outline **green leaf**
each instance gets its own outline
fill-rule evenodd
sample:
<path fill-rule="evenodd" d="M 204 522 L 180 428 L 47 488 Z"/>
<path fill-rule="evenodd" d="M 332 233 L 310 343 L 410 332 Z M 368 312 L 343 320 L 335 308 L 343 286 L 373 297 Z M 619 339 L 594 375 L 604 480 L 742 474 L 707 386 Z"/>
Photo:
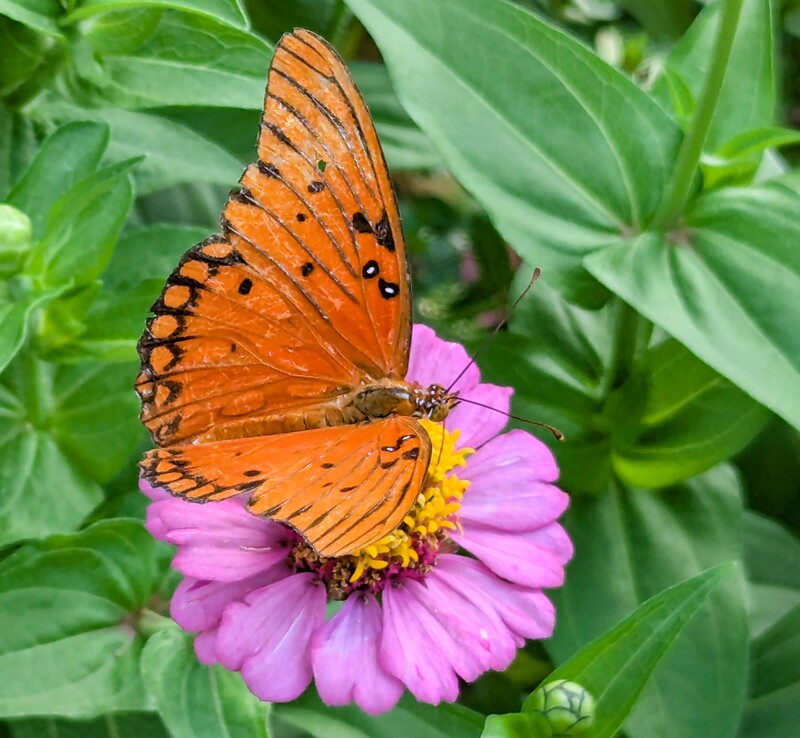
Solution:
<path fill-rule="evenodd" d="M 680 75 L 669 67 L 665 66 L 657 82 L 657 91 L 661 92 L 655 98 L 660 99 L 666 110 L 674 111 L 675 118 L 684 131 L 688 126 L 695 104 L 695 100 L 692 91 Z"/>
<path fill-rule="evenodd" d="M 8 17 L 38 32 L 51 36 L 61 36 L 60 31 L 56 22 L 61 12 L 60 4 L 55 0 L 0 0 L 0 15 Z"/>
<path fill-rule="evenodd" d="M 0 546 L 21 540 L 73 529 L 102 498 L 102 491 L 87 474 L 77 469 L 64 454 L 52 434 L 40 426 L 40 418 L 35 418 L 18 397 L 5 387 L 0 387 L 0 487 L 3 491 L 0 501 Z M 41 385 L 32 375 L 28 380 L 31 393 L 44 395 Z M 37 397 L 35 401 L 44 402 L 44 397 Z"/>
<path fill-rule="evenodd" d="M 598 498 L 573 497 L 565 522 L 576 551 L 564 587 L 552 593 L 558 614 L 555 634 L 545 645 L 557 664 L 562 664 L 656 593 L 722 562 L 741 559 L 741 502 L 737 479 L 729 468 L 720 467 L 676 487 L 659 493 L 616 486 Z M 745 695 L 748 657 L 748 630 L 740 575 L 716 590 L 655 671 L 624 727 L 628 738 L 728 738 L 735 734 Z M 608 675 L 616 673 L 616 667 L 599 663 L 591 681 L 578 673 L 556 673 L 551 678 L 566 678 L 580 683 L 593 693 L 598 702 L 597 717 L 607 721 L 613 713 L 602 708 L 605 689 L 614 689 L 620 700 L 632 699 L 638 683 L 627 670 L 621 678 L 609 681 Z M 654 650 L 663 637 L 654 631 Z"/>
<path fill-rule="evenodd" d="M 85 738 L 156 738 L 172 738 L 157 715 L 144 713 L 125 713 L 117 714 L 111 713 L 90 721 L 77 721 L 49 718 L 41 718 L 14 721 L 9 723 L 12 738 Z"/>
<path fill-rule="evenodd" d="M 769 126 L 774 123 L 776 97 L 773 39 L 772 3 L 761 0 L 745 0 L 741 13 L 726 75 L 706 143 L 706 150 L 714 151 L 735 136 L 755 128 Z M 695 99 L 699 98 L 710 66 L 722 2 L 715 2 L 708 5 L 683 37 L 672 49 L 667 59 L 666 67 L 679 76 L 687 85 Z M 664 95 L 660 80 L 655 95 Z"/>
<path fill-rule="evenodd" d="M 140 225 L 171 224 L 175 225 L 194 224 L 204 229 L 204 238 L 218 231 L 220 215 L 230 191 L 230 183 L 226 186 L 205 182 L 198 182 L 171 187 L 167 190 L 137 198 L 132 221 Z M 159 278 L 163 279 L 164 271 Z"/>
<path fill-rule="evenodd" d="M 76 9 L 66 17 L 66 22 L 73 22 L 96 14 L 114 10 L 149 8 L 158 8 L 168 10 L 178 10 L 186 13 L 199 15 L 237 27 L 246 28 L 248 23 L 241 6 L 236 0 L 82 0 L 77 5 Z"/>
<path fill-rule="evenodd" d="M 50 424 L 53 435 L 63 451 L 67 453 L 77 466 L 98 482 L 106 483 L 130 460 L 133 453 L 144 437 L 144 432 L 138 420 L 139 401 L 132 389 L 139 364 L 130 362 L 117 364 L 103 362 L 59 367 L 55 376 L 53 395 L 54 410 Z M 145 323 L 142 317 L 139 331 Z"/>
<path fill-rule="evenodd" d="M 757 638 L 800 603 L 800 540 L 777 522 L 749 511 L 744 516 L 744 559 L 749 594 L 748 600 L 751 636 Z"/>
<path fill-rule="evenodd" d="M 136 192 L 140 195 L 161 190 L 176 184 L 199 181 L 233 186 L 239 178 L 243 167 L 237 159 L 216 145 L 206 140 L 186 127 L 159 116 L 108 108 L 96 112 L 97 116 L 107 121 L 112 128 L 112 136 L 109 148 L 109 155 L 118 160 L 133 155 L 146 154 L 146 159 L 135 171 Z"/>
<path fill-rule="evenodd" d="M 591 733 L 592 738 L 614 738 L 661 661 L 674 645 L 678 637 L 714 590 L 734 569 L 733 564 L 718 566 L 679 584 L 673 586 L 643 603 L 625 620 L 587 646 L 555 670 L 546 680 L 545 684 L 561 679 L 577 682 L 591 693 L 596 701 L 596 717 Z M 712 735 L 719 736 L 733 733 L 715 729 Z M 663 734 L 689 736 L 688 731 Z M 687 705 L 683 704 L 680 711 L 688 710 Z M 625 732 L 635 735 L 628 726 Z M 662 733 L 649 733 L 653 737 Z"/>
<path fill-rule="evenodd" d="M 396 708 L 382 715 L 371 717 L 355 706 L 341 707 L 329 707 L 324 705 L 313 690 L 308 690 L 298 699 L 291 703 L 273 705 L 270 721 L 294 726 L 313 738 L 384 738 L 388 736 L 423 736 L 427 738 L 478 738 L 481 734 L 484 716 L 458 704 L 443 704 L 435 706 L 417 702 L 406 693 Z"/>
<path fill-rule="evenodd" d="M 103 277 L 104 285 L 115 292 L 132 288 L 148 280 L 163 280 L 175 268 L 180 257 L 192 246 L 208 236 L 209 232 L 206 228 L 186 225 L 157 224 L 127 232 L 119 241 L 111 261 Z M 160 289 L 153 296 L 152 303 L 158 296 Z"/>
<path fill-rule="evenodd" d="M 650 34 L 658 38 L 679 38 L 691 22 L 693 7 L 691 0 L 663 0 L 654 3 L 649 0 L 620 0 L 619 5 L 626 9 Z"/>
<path fill-rule="evenodd" d="M 82 26 L 81 39 L 86 41 L 89 48 L 101 57 L 130 53 L 145 43 L 155 31 L 164 13 L 160 8 L 117 9 L 105 12 Z"/>
<path fill-rule="evenodd" d="M 32 77 L 44 58 L 48 41 L 43 35 L 6 17 L 0 16 L 0 47 L 5 50 L 0 60 L 0 97 L 8 97 L 19 91 L 28 80 Z"/>
<path fill-rule="evenodd" d="M 133 289 L 120 293 L 110 290 L 102 291 L 92 304 L 85 317 L 86 329 L 67 345 L 49 354 L 47 358 L 60 363 L 87 361 L 118 362 L 138 362 L 136 345 L 144 329 L 145 321 L 163 286 L 163 277 L 158 280 L 149 280 Z M 129 390 L 133 373 L 131 369 L 126 386 Z"/>
<path fill-rule="evenodd" d="M 686 230 L 676 234 L 679 243 L 669 243 L 663 236 L 651 233 L 588 256 L 585 262 L 589 271 L 609 288 L 688 347 L 698 357 L 796 427 L 800 427 L 800 344 L 796 340 L 796 295 L 800 293 L 800 251 L 793 246 L 800 241 L 800 196 L 778 185 L 738 189 L 731 188 L 709 193 L 695 201 L 686 214 Z"/>
<path fill-rule="evenodd" d="M 33 122 L 29 117 L 18 112 L 13 112 L 0 102 L 0 200 L 5 202 L 9 196 L 12 186 L 18 181 L 34 159 L 40 147 L 35 135 Z"/>
<path fill-rule="evenodd" d="M 599 418 L 603 405 L 603 377 L 613 341 L 613 312 L 608 308 L 596 311 L 582 309 L 564 300 L 542 279 L 514 311 L 510 332 L 498 334 L 480 358 L 480 364 L 485 380 L 515 387 L 512 408 L 514 414 L 556 425 L 567 439 L 558 444 L 546 432 L 541 434 L 557 456 L 562 473 L 561 484 L 572 492 L 597 493 L 606 490 L 610 473 L 610 434 Z"/>
<path fill-rule="evenodd" d="M 502 715 L 491 715 L 487 716 L 481 738 L 534 738 L 533 728 L 529 716 L 523 713 L 513 713 Z"/>
<path fill-rule="evenodd" d="M 90 119 L 108 124 L 112 132 L 107 155 L 110 161 L 121 161 L 144 155 L 145 159 L 133 172 L 138 196 L 158 191 L 180 183 L 206 182 L 233 186 L 242 172 L 242 164 L 228 152 L 181 124 L 158 115 L 136 112 L 113 108 L 82 108 L 63 101 L 50 100 L 48 104 L 36 109 L 36 113 L 44 118 L 61 121 Z"/>
<path fill-rule="evenodd" d="M 379 44 L 403 105 L 431 140 L 454 175 L 486 208 L 502 236 L 522 255 L 535 260 L 558 285 L 572 269 L 580 271 L 579 257 L 648 221 L 658 204 L 675 155 L 679 131 L 660 107 L 621 73 L 602 62 L 583 45 L 518 6 L 502 0 L 441 0 L 433 6 L 426 0 L 349 0 L 349 4 Z"/>
<path fill-rule="evenodd" d="M 41 738 L 45 735 L 49 738 L 140 738 L 144 736 L 151 738 L 171 738 L 158 716 L 145 713 L 126 713 L 122 714 L 108 714 L 91 721 L 78 721 L 40 718 L 9 723 L 12 738 Z"/>
<path fill-rule="evenodd" d="M 740 738 L 759 738 L 763 736 L 787 736 L 795 734 L 800 723 L 800 605 L 794 608 L 756 640 L 754 647 L 750 698 L 744 718 Z"/>
<path fill-rule="evenodd" d="M 752 129 L 737 135 L 720 146 L 715 153 L 719 157 L 730 159 L 745 157 L 762 152 L 768 148 L 776 148 L 800 143 L 800 131 L 779 127 L 771 126 Z"/>
<path fill-rule="evenodd" d="M 18 353 L 24 344 L 28 331 L 30 316 L 37 307 L 46 301 L 45 295 L 38 298 L 26 298 L 20 301 L 0 298 L 0 373 L 5 369 Z"/>
<path fill-rule="evenodd" d="M 388 72 L 383 64 L 363 62 L 351 62 L 349 66 L 360 91 L 364 97 L 375 122 L 380 141 L 390 168 L 396 170 L 433 169 L 441 166 L 441 161 L 429 138 L 422 132 L 404 110 L 392 87 Z"/>
<path fill-rule="evenodd" d="M 190 638 L 176 628 L 163 629 L 149 639 L 142 656 L 142 674 L 150 692 L 154 697 L 160 714 L 173 738 L 216 738 L 223 735 L 230 738 L 266 738 L 266 706 L 250 693 L 238 674 L 226 671 L 221 666 L 207 667 L 199 663 L 192 647 Z"/>
<path fill-rule="evenodd" d="M 20 549 L 0 564 L 0 672 L 15 678 L 0 680 L 0 715 L 6 718 L 45 715 L 87 719 L 112 711 L 140 711 L 148 707 L 139 671 L 139 657 L 142 645 L 129 616 L 143 606 L 153 590 L 156 570 L 154 541 L 139 522 L 118 520 L 101 522 L 76 535 L 56 537 Z M 53 506 L 46 508 L 52 514 Z"/>
<path fill-rule="evenodd" d="M 199 106 L 262 109 L 266 76 L 272 50 L 269 45 L 252 33 L 202 16 L 182 14 L 165 14 L 155 31 L 145 43 L 131 50 L 104 56 L 104 68 L 109 81 L 101 94 L 112 103 L 121 107 L 138 108 L 165 106 Z"/>
<path fill-rule="evenodd" d="M 782 521 L 784 525 L 800 531 L 800 508 L 797 504 L 797 491 L 800 487 L 800 433 L 776 417 L 759 437 L 737 457 L 736 463 L 743 477 L 750 508 L 757 512 Z"/>
<path fill-rule="evenodd" d="M 35 274 L 41 274 L 46 285 L 69 284 L 77 286 L 88 285 L 98 278 L 110 260 L 119 234 L 126 220 L 133 201 L 133 193 L 129 172 L 137 162 L 129 160 L 101 170 L 81 181 L 57 200 L 52 209 L 48 226 L 43 239 L 34 253 L 32 268 Z"/>
<path fill-rule="evenodd" d="M 223 107 L 202 107 L 184 106 L 157 109 L 160 116 L 185 126 L 233 155 L 241 162 L 250 162 L 256 158 L 256 137 L 259 130 L 262 109 L 254 107 L 247 109 Z M 262 94 L 266 78 L 261 78 Z M 219 217 L 217 212 L 215 219 Z"/>
<path fill-rule="evenodd" d="M 765 127 L 750 130 L 733 137 L 712 154 L 704 156 L 701 163 L 705 187 L 709 189 L 725 184 L 748 184 L 757 172 L 762 154 L 770 148 L 800 144 L 800 132 L 778 127 Z"/>
<path fill-rule="evenodd" d="M 277 41 L 281 35 L 289 29 L 302 28 L 311 30 L 330 40 L 337 30 L 335 25 L 340 16 L 342 9 L 336 0 L 294 0 L 290 4 L 277 0 L 253 0 L 245 5 L 255 29 L 268 38 Z"/>
<path fill-rule="evenodd" d="M 620 429 L 613 450 L 613 466 L 620 478 L 632 485 L 653 488 L 668 486 L 705 471 L 739 452 L 761 431 L 771 415 L 767 410 L 694 356 L 675 340 L 669 339 L 648 350 L 640 375 L 633 378 L 632 384 L 642 381 L 646 386 L 646 405 L 633 433 L 629 428 Z"/>
<path fill-rule="evenodd" d="M 31 166 L 11 192 L 7 201 L 27 214 L 34 227 L 34 239 L 40 239 L 45 231 L 50 211 L 58 199 L 80 181 L 94 172 L 108 144 L 108 129 L 105 125 L 89 122 L 76 122 L 61 127 L 45 141 Z"/>

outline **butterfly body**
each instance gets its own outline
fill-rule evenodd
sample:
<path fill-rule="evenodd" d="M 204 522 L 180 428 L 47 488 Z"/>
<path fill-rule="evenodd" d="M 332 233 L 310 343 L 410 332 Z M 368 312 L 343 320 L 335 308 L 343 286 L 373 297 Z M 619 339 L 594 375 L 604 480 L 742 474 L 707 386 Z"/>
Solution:
<path fill-rule="evenodd" d="M 147 453 L 141 463 L 143 478 L 173 494 L 202 503 L 249 493 L 249 511 L 292 525 L 322 556 L 337 556 L 359 550 L 397 527 L 423 488 L 432 446 L 419 417 L 441 422 L 458 399 L 438 384 L 426 387 L 406 382 L 411 334 L 411 299 L 406 251 L 396 201 L 371 117 L 342 60 L 326 42 L 308 31 L 297 30 L 281 38 L 271 64 L 255 164 L 249 164 L 223 210 L 220 233 L 189 249 L 168 279 L 138 346 L 142 365 L 135 387 L 142 401 L 141 419 L 159 447 Z"/>

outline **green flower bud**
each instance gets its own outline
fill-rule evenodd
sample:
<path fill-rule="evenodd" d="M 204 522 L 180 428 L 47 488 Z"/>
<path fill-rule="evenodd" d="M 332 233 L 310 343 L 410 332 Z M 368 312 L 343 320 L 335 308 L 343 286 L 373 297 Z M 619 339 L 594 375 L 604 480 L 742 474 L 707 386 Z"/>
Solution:
<path fill-rule="evenodd" d="M 578 684 L 564 680 L 558 680 L 543 685 L 537 688 L 527 701 L 525 707 L 535 727 L 534 735 L 538 738 L 570 738 L 589 735 L 594 722 L 595 706 L 593 697 L 585 688 Z"/>
<path fill-rule="evenodd" d="M 7 275 L 15 273 L 20 268 L 25 256 L 30 249 L 32 234 L 32 227 L 29 218 L 21 211 L 9 205 L 0 204 L 0 275 Z"/>

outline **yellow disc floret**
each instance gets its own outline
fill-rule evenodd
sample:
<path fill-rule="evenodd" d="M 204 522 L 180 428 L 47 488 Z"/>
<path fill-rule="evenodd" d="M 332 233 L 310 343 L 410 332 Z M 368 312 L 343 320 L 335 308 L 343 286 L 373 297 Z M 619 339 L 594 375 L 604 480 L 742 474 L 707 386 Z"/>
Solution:
<path fill-rule="evenodd" d="M 460 431 L 448 431 L 440 424 L 425 420 L 421 420 L 431 440 L 432 452 L 424 488 L 399 527 L 378 541 L 351 555 L 341 558 L 342 563 L 346 562 L 353 568 L 348 582 L 354 586 L 362 580 L 375 579 L 374 574 L 391 567 L 404 569 L 413 568 L 425 569 L 429 567 L 441 542 L 446 536 L 447 531 L 457 528 L 456 515 L 460 507 L 460 501 L 470 482 L 458 478 L 452 471 L 466 465 L 466 457 L 474 451 L 468 448 L 455 449 Z"/>

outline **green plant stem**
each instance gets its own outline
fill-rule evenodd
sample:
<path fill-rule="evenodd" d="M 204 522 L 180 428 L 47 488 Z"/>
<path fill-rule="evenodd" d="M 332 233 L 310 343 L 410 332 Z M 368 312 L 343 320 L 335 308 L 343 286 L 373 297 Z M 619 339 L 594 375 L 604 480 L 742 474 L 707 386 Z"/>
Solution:
<path fill-rule="evenodd" d="M 21 374 L 19 385 L 22 389 L 27 417 L 31 424 L 39 430 L 46 430 L 53 411 L 52 384 L 52 374 L 51 367 L 40 359 L 29 347 L 25 347 L 20 353 L 16 361 L 16 371 Z"/>
<path fill-rule="evenodd" d="M 659 207 L 654 216 L 650 228 L 657 230 L 668 230 L 682 212 L 691 192 L 691 188 L 722 89 L 737 28 L 743 0 L 721 0 L 722 4 L 720 22 L 712 53 L 711 65 L 706 78 L 703 89 L 677 156 L 675 167 Z"/>
<path fill-rule="evenodd" d="M 619 299 L 614 343 L 608 367 L 600 387 L 601 396 L 605 397 L 614 389 L 620 386 L 631 373 L 638 346 L 638 338 L 640 334 L 640 325 L 643 319 L 636 310 L 623 301 Z"/>

